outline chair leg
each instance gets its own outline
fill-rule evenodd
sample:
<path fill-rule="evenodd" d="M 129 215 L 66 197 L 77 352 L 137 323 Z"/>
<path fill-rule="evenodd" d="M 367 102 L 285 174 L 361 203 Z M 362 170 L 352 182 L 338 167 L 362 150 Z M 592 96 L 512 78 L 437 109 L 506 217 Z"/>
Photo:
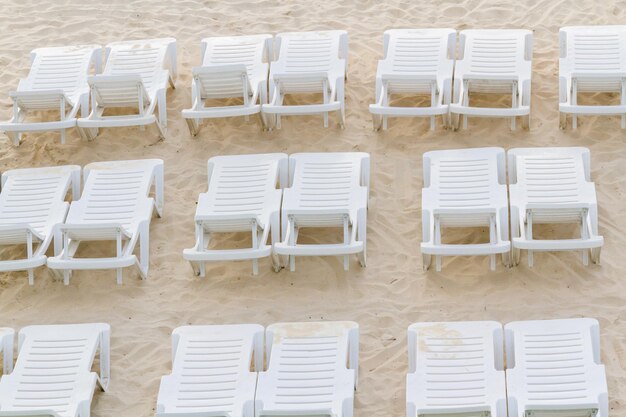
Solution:
<path fill-rule="evenodd" d="M 288 228 L 289 226 L 289 240 L 288 242 L 289 246 L 295 246 L 297 241 L 295 235 L 296 231 L 295 222 L 293 218 L 290 218 Z M 295 271 L 295 256 L 293 255 L 289 255 L 289 259 L 290 271 L 293 272 Z"/>
<path fill-rule="evenodd" d="M 346 216 L 344 216 L 344 223 L 343 227 L 344 235 L 344 244 L 349 244 L 350 240 L 349 222 L 349 218 L 346 214 Z M 349 255 L 344 255 L 344 271 L 348 271 L 349 269 Z"/>
<path fill-rule="evenodd" d="M 441 232 L 440 221 L 438 217 L 435 217 L 434 238 L 434 243 L 438 246 L 441 242 Z M 440 255 L 435 255 L 436 272 L 440 272 L 441 270 L 442 264 Z"/>

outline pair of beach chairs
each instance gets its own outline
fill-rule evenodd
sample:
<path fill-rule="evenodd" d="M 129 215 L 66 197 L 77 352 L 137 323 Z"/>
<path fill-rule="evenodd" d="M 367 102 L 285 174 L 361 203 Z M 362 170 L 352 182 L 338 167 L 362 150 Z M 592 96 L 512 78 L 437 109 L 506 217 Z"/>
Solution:
<path fill-rule="evenodd" d="M 324 127 L 328 126 L 329 113 L 336 111 L 342 128 L 345 121 L 344 84 L 347 77 L 348 35 L 343 29 L 329 31 L 280 33 L 274 37 L 268 34 L 246 36 L 205 38 L 200 46 L 202 65 L 193 69 L 192 94 L 192 107 L 182 111 L 182 116 L 187 120 L 191 134 L 197 135 L 201 119 L 260 114 L 264 127 L 271 128 L 275 126 L 281 128 L 281 115 L 324 114 Z M 323 103 L 286 105 L 284 101 L 287 95 L 320 94 Z M 242 105 L 206 106 L 207 100 L 241 98 Z"/>
<path fill-rule="evenodd" d="M 0 260 L 0 272 L 28 270 L 29 284 L 34 284 L 34 269 L 47 264 L 49 270 L 63 272 L 64 284 L 68 285 L 72 270 L 95 269 L 116 269 L 118 284 L 122 279 L 122 268 L 136 265 L 143 278 L 147 278 L 149 263 L 149 227 L 154 208 L 159 218 L 163 212 L 163 161 L 158 159 L 100 162 L 86 165 L 83 170 L 84 186 L 81 196 L 81 168 L 76 165 L 12 170 L 2 173 L 0 199 L 0 245 L 7 246 L 25 245 L 26 256 L 22 259 Z M 109 241 L 115 244 L 116 256 L 103 258 L 80 258 L 75 255 L 82 241 Z M 47 258 L 46 253 L 54 239 L 54 257 Z M 138 242 L 140 247 L 139 256 L 133 254 Z M 70 189 L 72 200 L 71 204 L 66 201 Z M 153 188 L 154 198 L 149 196 Z"/>
<path fill-rule="evenodd" d="M 457 35 L 455 29 L 392 29 L 384 32 L 384 59 L 379 61 L 376 78 L 376 103 L 369 106 L 375 129 L 387 129 L 388 117 L 422 116 L 431 118 L 431 129 L 435 128 L 436 116 L 441 115 L 446 126 L 453 124 L 456 129 L 463 118 L 463 127 L 467 127 L 467 116 L 511 118 L 511 128 L 515 129 L 517 117 L 521 117 L 524 127 L 529 126 L 531 96 L 532 32 L 527 30 L 506 29 L 464 30 L 458 34 L 460 54 L 456 57 Z M 480 107 L 470 104 L 472 94 L 510 96 L 510 107 Z M 409 95 L 431 95 L 430 106 L 395 106 L 390 104 L 393 95 Z"/>
<path fill-rule="evenodd" d="M 156 125 L 163 139 L 167 128 L 166 92 L 169 84 L 174 88 L 176 76 L 176 40 L 171 38 L 156 39 L 109 43 L 105 49 L 106 65 L 100 74 L 103 59 L 101 45 L 41 48 L 31 51 L 32 63 L 28 76 L 20 81 L 16 91 L 9 94 L 13 100 L 13 116 L 9 121 L 0 123 L 0 132 L 5 132 L 16 146 L 20 143 L 22 132 L 39 131 L 60 131 L 61 143 L 65 142 L 65 129 L 77 127 L 82 137 L 92 139 L 97 136 L 100 128 L 111 127 Z M 37 111 L 55 111 L 59 113 L 59 121 L 31 122 L 25 120 L 29 114 Z"/>
<path fill-rule="evenodd" d="M 577 147 L 521 148 L 509 150 L 506 157 L 503 148 L 478 148 L 426 152 L 423 157 L 424 185 L 422 192 L 422 222 L 423 240 L 421 248 L 425 270 L 431 265 L 431 257 L 435 256 L 437 270 L 441 270 L 441 256 L 490 255 L 491 270 L 495 269 L 496 254 L 502 254 L 505 265 L 520 263 L 520 250 L 527 250 L 529 267 L 533 265 L 533 252 L 578 250 L 582 252 L 583 263 L 587 265 L 590 255 L 593 262 L 599 262 L 603 238 L 598 235 L 598 213 L 595 186 L 590 177 L 590 153 L 588 149 Z M 471 228 L 488 227 L 489 239 L 487 243 L 455 244 L 442 242 L 443 228 Z M 568 239 L 536 239 L 533 235 L 533 226 L 540 224 L 562 224 L 576 224 L 580 225 L 580 238 Z M 509 206 L 512 240 L 509 242 Z M 507 155 L 508 159 L 508 185 L 509 198 L 507 198 Z"/>
<path fill-rule="evenodd" d="M 282 265 L 281 257 L 287 257 L 290 269 L 295 271 L 295 256 L 344 256 L 344 269 L 349 268 L 349 255 L 357 254 L 362 267 L 366 262 L 366 225 L 369 191 L 370 165 L 369 154 L 357 152 L 340 153 L 299 153 L 288 156 L 282 153 L 270 154 L 219 156 L 208 160 L 208 191 L 200 195 L 195 216 L 196 230 L 196 243 L 194 247 L 183 252 L 184 258 L 190 262 L 195 272 L 201 276 L 205 276 L 205 261 L 253 260 L 253 274 L 258 274 L 258 259 L 271 256 L 276 272 Z M 339 243 L 317 244 L 298 244 L 299 231 L 305 228 L 340 228 L 343 233 L 343 241 Z M 251 232 L 251 247 L 239 249 L 209 249 L 211 238 L 217 233 Z"/>
<path fill-rule="evenodd" d="M 561 416 L 608 417 L 608 393 L 605 370 L 600 357 L 600 328 L 594 318 L 510 322 L 503 327 L 499 322 L 460 322 L 416 323 L 408 327 L 409 363 L 406 391 L 407 417 L 430 416 L 554 417 Z"/>
<path fill-rule="evenodd" d="M 158 396 L 156 414 L 160 417 L 214 415 L 248 417 L 268 415 L 322 415 L 351 417 L 358 373 L 359 327 L 353 322 L 312 322 L 308 323 L 278 323 L 264 328 L 257 324 L 237 325 L 187 326 L 176 328 L 172 334 L 172 373 L 162 378 Z M 89 416 L 92 398 L 97 382 L 104 391 L 110 380 L 110 329 L 108 324 L 80 324 L 75 325 L 31 326 L 20 330 L 18 356 L 15 369 L 11 371 L 12 359 L 4 362 L 5 374 L 0 381 L 0 414 L 4 416 L 47 415 L 62 417 Z M 7 328 L 0 336 L 5 350 L 13 351 L 13 331 Z M 98 349 L 100 353 L 100 375 L 90 371 Z"/>

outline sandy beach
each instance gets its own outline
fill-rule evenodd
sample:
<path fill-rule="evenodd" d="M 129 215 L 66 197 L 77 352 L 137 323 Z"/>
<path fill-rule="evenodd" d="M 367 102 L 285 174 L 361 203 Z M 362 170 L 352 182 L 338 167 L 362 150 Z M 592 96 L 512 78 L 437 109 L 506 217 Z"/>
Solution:
<path fill-rule="evenodd" d="M 625 1 L 470 0 L 421 2 L 377 1 L 242 1 L 158 0 L 64 1 L 2 0 L 0 7 L 0 119 L 10 119 L 12 104 L 9 93 L 28 72 L 33 48 L 174 36 L 178 42 L 178 78 L 175 90 L 168 91 L 168 139 L 160 141 L 155 127 L 105 129 L 95 141 L 83 141 L 75 130 L 68 131 L 67 143 L 61 146 L 58 133 L 25 134 L 21 147 L 13 147 L 4 135 L 0 140 L 0 170 L 137 158 L 162 158 L 165 163 L 165 216 L 151 221 L 150 278 L 143 282 L 134 269 L 125 270 L 123 286 L 115 285 L 115 271 L 76 271 L 68 288 L 42 268 L 36 271 L 35 286 L 29 287 L 25 272 L 0 274 L 0 325 L 17 329 L 30 324 L 104 322 L 112 324 L 112 379 L 108 393 L 95 393 L 92 416 L 146 417 L 154 414 L 160 377 L 170 372 L 171 330 L 184 324 L 272 323 L 280 321 L 353 320 L 361 327 L 359 390 L 355 394 L 355 415 L 398 417 L 405 414 L 406 327 L 415 321 L 496 320 L 503 323 L 519 320 L 592 316 L 600 321 L 602 356 L 608 379 L 611 417 L 626 417 L 626 255 L 626 213 L 625 136 L 617 117 L 580 117 L 577 131 L 558 129 L 558 29 L 566 25 L 623 24 L 626 20 Z M 583 266 L 578 252 L 535 254 L 535 267 L 528 268 L 524 253 L 519 267 L 505 268 L 499 258 L 496 272 L 490 272 L 488 257 L 445 258 L 442 272 L 423 272 L 420 250 L 421 220 L 422 154 L 428 150 L 477 147 L 582 146 L 591 149 L 591 168 L 598 195 L 600 232 L 605 238 L 601 265 Z M 261 260 L 259 276 L 252 276 L 250 261 L 207 264 L 207 278 L 197 278 L 182 257 L 182 249 L 194 246 L 194 215 L 198 194 L 207 188 L 206 160 L 215 155 L 276 152 L 321 152 L 325 151 L 363 151 L 371 154 L 372 171 L 368 229 L 368 266 L 362 269 L 354 256 L 346 273 L 340 257 L 298 258 L 296 272 L 273 272 L 269 259 Z M 534 31 L 531 129 L 510 131 L 508 119 L 470 119 L 469 129 L 455 132 L 440 126 L 432 133 L 428 119 L 391 119 L 389 131 L 373 132 L 368 105 L 374 101 L 374 83 L 377 61 L 381 58 L 384 29 L 425 27 L 480 28 L 526 28 Z M 191 68 L 200 64 L 200 41 L 202 37 L 345 28 L 350 34 L 350 52 L 346 98 L 347 116 L 345 129 L 340 129 L 334 116 L 326 130 L 320 117 L 284 117 L 281 131 L 264 132 L 257 117 L 206 121 L 197 137 L 191 137 L 180 112 L 190 105 Z M 478 241 L 481 233 L 453 234 L 453 242 Z M 101 256 L 107 248 L 90 244 L 84 256 Z M 11 251 L 3 250 L 0 256 L 12 256 Z"/>

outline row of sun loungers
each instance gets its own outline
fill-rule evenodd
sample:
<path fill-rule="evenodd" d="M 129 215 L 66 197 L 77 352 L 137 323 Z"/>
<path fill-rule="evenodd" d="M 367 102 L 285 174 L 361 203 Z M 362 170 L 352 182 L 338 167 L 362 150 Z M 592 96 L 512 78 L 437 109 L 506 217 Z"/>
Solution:
<path fill-rule="evenodd" d="M 278 257 L 286 256 L 291 270 L 295 270 L 295 256 L 344 256 L 344 268 L 348 270 L 350 254 L 357 254 L 361 264 L 365 265 L 367 214 L 370 164 L 368 153 L 346 153 L 270 154 L 213 157 L 208 162 L 209 187 L 207 192 L 200 195 L 196 215 L 196 246 L 182 253 L 198 274 L 205 275 L 205 261 L 253 259 L 253 273 L 258 273 L 258 258 L 272 256 L 277 271 L 282 263 Z M 9 170 L 2 175 L 2 191 L 0 195 L 0 245 L 26 245 L 26 258 L 0 261 L 0 271 L 28 270 L 30 285 L 34 282 L 34 268 L 44 265 L 63 274 L 65 284 L 69 283 L 72 270 L 116 269 L 118 283 L 122 283 L 122 268 L 136 265 L 142 277 L 147 278 L 149 266 L 149 229 L 153 211 L 160 217 L 163 213 L 163 161 L 156 159 L 91 163 L 83 168 L 84 186 L 80 196 L 80 167 L 74 166 Z M 330 244 L 298 244 L 298 233 L 301 228 L 339 228 L 343 233 L 343 242 Z M 216 233 L 251 231 L 251 249 L 209 249 L 209 244 Z M 115 256 L 102 258 L 84 258 L 75 256 L 82 241 L 112 241 L 115 246 Z M 48 258 L 45 253 L 54 240 L 54 256 Z M 71 204 L 65 201 L 69 190 L 73 192 Z M 139 243 L 139 256 L 133 253 Z"/>
<path fill-rule="evenodd" d="M 422 194 L 422 219 L 423 241 L 421 248 L 426 269 L 431 265 L 431 257 L 435 256 L 437 270 L 441 269 L 441 256 L 490 255 L 491 268 L 495 270 L 495 255 L 502 254 L 505 265 L 519 263 L 520 250 L 527 250 L 529 267 L 533 265 L 533 251 L 548 251 L 581 250 L 585 266 L 590 256 L 593 262 L 599 262 L 603 237 L 598 235 L 597 203 L 594 185 L 590 178 L 590 154 L 587 148 L 513 148 L 506 153 L 502 148 L 480 148 L 426 152 L 423 157 L 424 183 Z M 490 240 L 486 243 L 462 244 L 442 243 L 443 228 L 488 227 Z M 539 224 L 556 224 L 561 223 L 578 224 L 580 228 L 580 239 L 534 239 L 533 226 Z M 509 207 L 512 239 L 509 241 Z M 507 194 L 507 155 L 508 159 L 508 199 Z"/>
<path fill-rule="evenodd" d="M 512 322 L 503 326 L 497 322 L 459 322 L 415 323 L 408 327 L 408 372 L 406 382 L 407 417 L 435 415 L 484 415 L 508 417 L 568 415 L 608 417 L 608 394 L 605 370 L 600 358 L 600 330 L 597 320 L 583 318 L 554 320 Z M 358 378 L 359 328 L 355 322 L 319 322 L 315 323 L 277 323 L 264 328 L 256 324 L 195 326 L 179 327 L 172 332 L 172 373 L 161 379 L 156 410 L 157 417 L 216 415 L 239 417 L 292 415 L 351 417 Z M 106 324 L 73 325 L 29 326 L 20 331 L 19 354 L 13 371 L 12 360 L 4 361 L 4 375 L 0 381 L 0 413 L 5 416 L 52 415 L 63 417 L 89 416 L 92 396 L 97 384 L 106 391 L 110 377 L 110 327 Z M 100 374 L 91 371 L 97 350 L 100 356 Z M 10 341 L 2 346 L 12 352 L 14 335 L 10 330 Z"/>
<path fill-rule="evenodd" d="M 435 128 L 435 116 L 443 115 L 445 124 L 467 124 L 467 116 L 509 117 L 514 129 L 517 117 L 522 117 L 525 126 L 529 123 L 531 88 L 532 32 L 525 30 L 463 30 L 458 35 L 459 53 L 456 57 L 457 35 L 454 29 L 392 29 L 384 33 L 384 59 L 379 62 L 376 78 L 376 103 L 370 106 L 375 128 L 387 128 L 387 117 L 422 116 L 431 118 L 431 127 Z M 33 59 L 30 72 L 11 95 L 14 103 L 12 120 L 0 124 L 0 128 L 18 146 L 22 131 L 60 131 L 63 144 L 66 129 L 76 126 L 83 137 L 93 139 L 102 127 L 142 126 L 157 124 L 161 137 L 165 137 L 167 126 L 166 95 L 168 84 L 174 87 L 176 76 L 176 41 L 170 38 L 110 43 L 106 48 L 106 65 L 100 74 L 103 59 L 100 45 L 35 49 L 32 53 Z M 205 38 L 201 44 L 201 66 L 192 69 L 192 107 L 182 111 L 192 134 L 197 134 L 201 119 L 234 116 L 247 116 L 260 113 L 265 127 L 280 127 L 281 115 L 322 114 L 327 127 L 329 113 L 337 111 L 341 126 L 345 121 L 345 81 L 347 77 L 348 40 L 347 31 L 334 31 L 281 33 L 275 36 L 263 35 Z M 563 27 L 560 33 L 559 85 L 560 109 L 563 126 L 569 113 L 575 129 L 578 115 L 622 115 L 622 127 L 626 127 L 626 82 L 623 75 L 626 62 L 621 53 L 626 41 L 626 26 Z M 511 95 L 511 107 L 481 107 L 470 105 L 472 93 Z M 578 105 L 578 93 L 599 93 L 620 93 L 620 105 Z M 396 106 L 391 104 L 392 96 L 398 94 L 431 95 L 430 106 Z M 30 111 L 59 110 L 60 120 L 51 122 L 28 122 L 24 119 Z M 322 103 L 289 105 L 284 102 L 286 95 L 304 94 L 321 94 Z M 207 100 L 240 98 L 243 104 L 220 106 L 206 104 Z M 104 115 L 108 109 L 133 108 L 135 113 L 124 115 Z"/>

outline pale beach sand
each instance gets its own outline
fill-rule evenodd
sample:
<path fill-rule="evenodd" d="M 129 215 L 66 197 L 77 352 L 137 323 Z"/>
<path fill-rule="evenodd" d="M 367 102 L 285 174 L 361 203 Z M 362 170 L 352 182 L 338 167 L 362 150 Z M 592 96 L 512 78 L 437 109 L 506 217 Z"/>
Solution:
<path fill-rule="evenodd" d="M 6 138 L 0 139 L 0 171 L 14 168 L 150 157 L 165 160 L 165 217 L 152 220 L 150 278 L 142 282 L 134 270 L 125 271 L 124 285 L 116 286 L 114 271 L 76 272 L 68 288 L 50 278 L 44 268 L 37 270 L 35 287 L 28 287 L 25 273 L 0 274 L 0 325 L 19 329 L 25 325 L 101 321 L 112 325 L 112 380 L 109 392 L 94 395 L 93 416 L 139 417 L 154 414 L 160 376 L 170 372 L 171 329 L 184 324 L 255 323 L 266 325 L 279 321 L 354 320 L 361 325 L 360 383 L 355 399 L 355 416 L 403 416 L 405 412 L 406 326 L 415 321 L 488 320 L 503 321 L 590 316 L 600 320 L 603 361 L 607 369 L 611 416 L 626 416 L 626 255 L 626 174 L 626 140 L 617 118 L 580 118 L 578 130 L 558 130 L 558 30 L 561 26 L 587 24 L 623 24 L 626 20 L 626 1 L 486 1 L 474 0 L 418 2 L 340 1 L 173 1 L 161 0 L 63 1 L 4 0 L 0 1 L 0 117 L 8 120 L 12 103 L 8 96 L 29 69 L 29 51 L 38 47 L 174 36 L 178 41 L 179 76 L 176 89 L 168 92 L 169 138 L 160 142 L 154 126 L 143 132 L 136 128 L 106 129 L 94 142 L 85 142 L 72 130 L 65 145 L 60 145 L 58 133 L 26 134 L 19 148 L 12 147 Z M 507 269 L 498 261 L 497 272 L 490 272 L 487 257 L 444 259 L 443 272 L 422 272 L 420 215 L 423 153 L 429 150 L 482 146 L 589 146 L 599 202 L 600 232 L 605 238 L 601 265 L 583 266 L 578 253 L 536 254 L 534 268 L 528 269 L 525 254 L 519 267 Z M 252 277 L 250 262 L 209 264 L 206 279 L 196 278 L 181 252 L 195 243 L 193 217 L 198 194 L 206 190 L 206 160 L 214 155 L 271 152 L 317 152 L 321 151 L 363 151 L 372 154 L 372 181 L 368 228 L 368 267 L 363 269 L 352 257 L 349 273 L 343 271 L 341 258 L 298 258 L 296 272 L 273 273 L 268 259 L 260 262 L 260 275 Z M 533 79 L 531 129 L 511 132 L 507 120 L 470 119 L 469 130 L 454 132 L 440 128 L 431 133 L 427 119 L 392 119 L 388 132 L 372 132 L 368 103 L 373 102 L 376 65 L 382 54 L 382 34 L 385 29 L 409 27 L 498 28 L 526 28 L 534 31 Z M 199 63 L 199 42 L 202 37 L 320 29 L 347 29 L 350 35 L 350 48 L 346 129 L 341 130 L 332 116 L 330 127 L 324 130 L 321 117 L 285 118 L 282 130 L 262 133 L 258 118 L 217 120 L 205 123 L 198 137 L 191 138 L 180 111 L 190 105 L 191 68 Z M 98 255 L 99 249 L 94 247 L 85 254 Z M 458 233 L 455 242 L 467 238 Z"/>

